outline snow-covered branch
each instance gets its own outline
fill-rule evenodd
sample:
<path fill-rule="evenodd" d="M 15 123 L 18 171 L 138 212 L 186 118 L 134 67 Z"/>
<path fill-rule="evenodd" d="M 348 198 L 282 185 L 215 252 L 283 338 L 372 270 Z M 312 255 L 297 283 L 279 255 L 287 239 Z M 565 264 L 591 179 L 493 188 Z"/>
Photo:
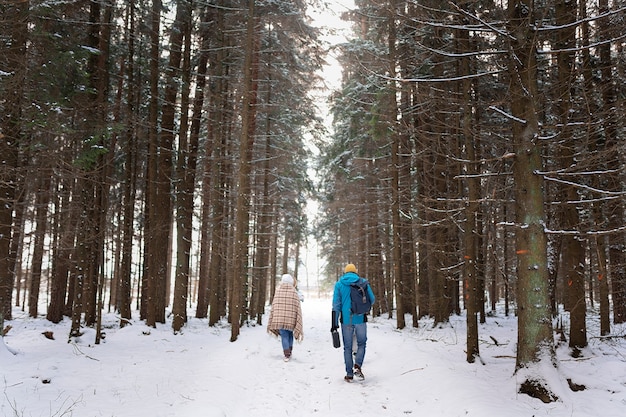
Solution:
<path fill-rule="evenodd" d="M 493 110 L 510 119 L 514 121 L 518 122 L 522 124 L 527 124 L 526 120 L 521 119 L 494 106 L 489 106 L 489 109 Z"/>
<path fill-rule="evenodd" d="M 586 185 L 551 177 L 542 174 L 536 171 L 535 174 L 542 175 L 545 180 L 559 183 L 571 186 L 588 191 L 596 193 L 614 196 L 621 196 L 626 195 L 626 192 L 622 191 L 612 191 L 604 190 L 596 188 Z"/>

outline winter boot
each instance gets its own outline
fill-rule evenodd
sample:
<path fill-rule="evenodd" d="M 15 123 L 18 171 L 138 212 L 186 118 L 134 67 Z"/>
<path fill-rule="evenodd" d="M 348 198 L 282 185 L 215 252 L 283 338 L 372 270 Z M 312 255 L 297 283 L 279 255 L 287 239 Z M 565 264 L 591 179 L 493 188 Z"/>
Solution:
<path fill-rule="evenodd" d="M 291 356 L 291 350 L 289 349 L 287 349 L 283 351 L 284 353 L 284 361 L 287 362 L 290 360 Z"/>
<path fill-rule="evenodd" d="M 364 379 L 364 375 L 361 369 L 361 366 L 355 364 L 354 367 L 354 375 L 359 378 L 362 379 Z"/>

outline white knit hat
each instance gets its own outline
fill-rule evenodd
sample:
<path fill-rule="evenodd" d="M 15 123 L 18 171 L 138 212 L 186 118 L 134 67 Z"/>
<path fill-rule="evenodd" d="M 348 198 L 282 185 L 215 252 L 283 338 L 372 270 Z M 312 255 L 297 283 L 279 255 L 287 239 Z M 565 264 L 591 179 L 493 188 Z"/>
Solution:
<path fill-rule="evenodd" d="M 294 284 L 294 280 L 292 276 L 289 274 L 283 274 L 282 276 L 281 283 L 288 283 L 293 285 Z"/>

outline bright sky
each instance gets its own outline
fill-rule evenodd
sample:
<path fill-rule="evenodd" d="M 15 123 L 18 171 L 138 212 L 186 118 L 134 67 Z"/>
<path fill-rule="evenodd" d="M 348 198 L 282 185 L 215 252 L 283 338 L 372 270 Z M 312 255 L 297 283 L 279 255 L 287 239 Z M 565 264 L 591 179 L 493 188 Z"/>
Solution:
<path fill-rule="evenodd" d="M 322 39 L 331 45 L 335 45 L 346 41 L 349 37 L 351 23 L 341 20 L 341 14 L 346 11 L 354 8 L 354 0 L 322 0 L 324 9 L 311 6 L 308 12 L 313 20 L 313 25 L 322 28 L 324 32 Z M 329 88 L 334 89 L 340 87 L 341 75 L 341 70 L 335 58 L 335 55 L 331 52 L 327 57 L 328 65 L 324 69 L 323 73 Z"/>
<path fill-rule="evenodd" d="M 328 43 L 329 47 L 345 42 L 350 36 L 350 22 L 341 20 L 341 13 L 354 8 L 354 0 L 321 0 L 321 5 L 309 5 L 308 14 L 313 20 L 312 25 L 321 28 L 323 32 L 322 40 Z M 304 289 L 312 289 L 316 287 L 320 278 L 320 274 L 324 267 L 325 260 L 314 239 L 310 236 L 306 247 L 303 251 L 301 260 L 303 264 L 298 269 L 299 288 Z M 328 97 L 331 92 L 340 88 L 341 84 L 341 69 L 331 48 L 330 52 L 326 57 L 327 64 L 322 71 L 322 76 L 329 90 L 315 93 L 319 96 L 317 100 L 317 104 L 324 116 L 327 128 L 331 130 L 331 119 L 328 113 Z M 316 216 L 320 215 L 316 201 L 311 200 L 307 201 L 307 214 L 309 218 L 309 227 L 313 226 Z M 318 152 L 317 148 L 311 144 L 311 149 L 314 154 Z M 315 177 L 315 172 L 310 169 L 310 175 Z"/>

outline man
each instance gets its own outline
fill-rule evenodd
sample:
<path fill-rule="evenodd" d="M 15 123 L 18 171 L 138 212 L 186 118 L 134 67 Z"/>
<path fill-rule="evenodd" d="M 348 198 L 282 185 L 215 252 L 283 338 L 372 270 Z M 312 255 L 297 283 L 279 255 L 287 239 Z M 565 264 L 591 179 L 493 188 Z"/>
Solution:
<path fill-rule="evenodd" d="M 353 314 L 351 310 L 351 284 L 355 284 L 361 280 L 354 264 L 350 263 L 345 266 L 344 273 L 337 282 L 334 287 L 331 331 L 335 331 L 339 326 L 339 320 L 341 320 L 341 326 L 344 349 L 344 359 L 346 371 L 345 381 L 351 382 L 356 375 L 359 379 L 364 379 L 362 368 L 365 354 L 367 337 L 367 314 Z M 371 303 L 375 303 L 375 297 L 370 286 L 367 284 L 367 294 Z M 353 360 L 353 339 L 356 335 L 357 351 Z"/>

